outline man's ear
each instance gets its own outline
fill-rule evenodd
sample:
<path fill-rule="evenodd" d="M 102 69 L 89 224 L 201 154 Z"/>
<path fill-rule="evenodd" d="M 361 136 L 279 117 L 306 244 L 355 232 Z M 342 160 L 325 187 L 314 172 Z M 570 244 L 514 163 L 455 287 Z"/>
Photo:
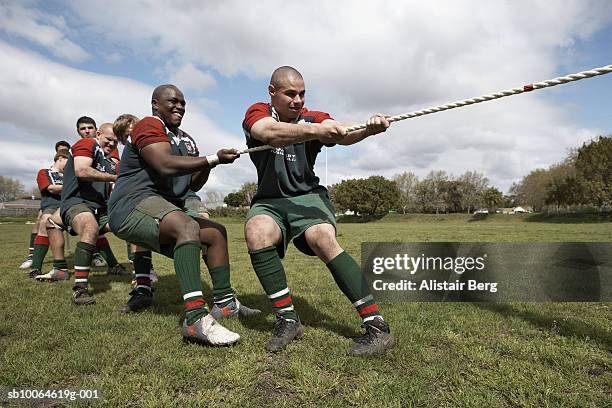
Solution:
<path fill-rule="evenodd" d="M 269 83 L 268 90 L 270 96 L 274 96 L 275 92 L 275 89 L 273 85 Z"/>

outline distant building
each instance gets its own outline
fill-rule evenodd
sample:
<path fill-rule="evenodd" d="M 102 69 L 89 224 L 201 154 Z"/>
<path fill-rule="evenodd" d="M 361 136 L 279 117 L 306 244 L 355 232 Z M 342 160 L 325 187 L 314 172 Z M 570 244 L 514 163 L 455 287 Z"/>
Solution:
<path fill-rule="evenodd" d="M 9 216 L 32 215 L 36 215 L 40 209 L 40 205 L 41 201 L 38 199 L 19 199 L 17 200 L 9 201 L 0 203 L 0 215 Z"/>

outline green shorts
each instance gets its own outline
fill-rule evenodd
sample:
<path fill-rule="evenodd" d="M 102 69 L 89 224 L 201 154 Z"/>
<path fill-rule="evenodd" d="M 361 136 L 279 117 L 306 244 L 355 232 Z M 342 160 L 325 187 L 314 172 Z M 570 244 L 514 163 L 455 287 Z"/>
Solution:
<path fill-rule="evenodd" d="M 316 255 L 307 243 L 303 234 L 311 226 L 324 223 L 330 224 L 336 228 L 335 212 L 326 190 L 289 198 L 259 199 L 250 209 L 247 215 L 247 221 L 257 215 L 269 215 L 280 228 L 282 235 L 282 242 L 276 247 L 280 257 L 284 257 L 288 244 L 293 240 L 295 246 L 303 253 L 312 256 Z"/>
<path fill-rule="evenodd" d="M 174 245 L 160 245 L 159 239 L 160 229 L 159 222 L 164 216 L 173 211 L 182 211 L 192 218 L 200 218 L 198 213 L 186 208 L 180 208 L 171 203 L 159 196 L 149 196 L 139 202 L 122 223 L 115 235 L 126 241 L 151 250 L 171 258 Z"/>
<path fill-rule="evenodd" d="M 108 222 L 108 217 L 106 209 L 94 209 L 85 204 L 86 203 L 82 203 L 71 206 L 65 213 L 63 221 L 66 227 L 74 228 L 72 224 L 76 216 L 81 213 L 86 212 L 93 214 L 98 224 L 98 230 L 100 234 Z"/>
<path fill-rule="evenodd" d="M 194 213 L 198 214 L 207 213 L 207 210 L 200 199 L 198 198 L 192 197 L 188 197 L 185 201 L 184 208 L 191 211 Z"/>
<path fill-rule="evenodd" d="M 49 214 L 53 214 L 57 211 L 59 207 L 48 207 L 44 209 L 43 208 L 41 216 L 42 215 Z"/>

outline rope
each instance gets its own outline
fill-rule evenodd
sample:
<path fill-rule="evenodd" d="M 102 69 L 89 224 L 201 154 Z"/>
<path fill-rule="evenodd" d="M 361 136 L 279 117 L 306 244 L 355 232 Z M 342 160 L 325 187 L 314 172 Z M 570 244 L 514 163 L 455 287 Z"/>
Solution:
<path fill-rule="evenodd" d="M 388 122 L 394 122 L 412 118 L 461 107 L 514 95 L 554 86 L 592 77 L 607 74 L 612 72 L 612 65 L 608 65 L 603 67 L 597 68 L 547 80 L 531 84 L 527 84 L 522 87 L 519 87 L 501 91 L 491 94 L 454 102 L 425 109 L 394 116 L 387 118 Z M 272 149 L 272 146 L 265 145 L 240 151 L 240 154 L 250 153 L 259 151 Z M 366 128 L 366 123 L 352 126 L 346 128 L 347 132 L 351 132 Z"/>

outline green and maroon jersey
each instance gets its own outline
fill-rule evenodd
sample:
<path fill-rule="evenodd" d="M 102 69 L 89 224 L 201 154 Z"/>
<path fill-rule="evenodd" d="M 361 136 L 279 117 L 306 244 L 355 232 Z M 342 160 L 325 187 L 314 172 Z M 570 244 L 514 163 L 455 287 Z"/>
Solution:
<path fill-rule="evenodd" d="M 40 209 L 44 210 L 48 208 L 60 208 L 61 194 L 54 194 L 48 191 L 48 187 L 52 185 L 63 185 L 63 174 L 52 167 L 47 169 L 40 169 L 37 175 L 37 184 L 41 194 L 41 205 Z"/>
<path fill-rule="evenodd" d="M 66 211 L 74 205 L 83 203 L 96 210 L 105 211 L 110 194 L 110 183 L 99 181 L 82 181 L 76 176 L 74 166 L 74 157 L 82 156 L 91 158 L 93 161 L 91 166 L 98 171 L 116 175 L 117 170 L 117 166 L 110 156 L 106 157 L 96 138 L 84 138 L 76 142 L 72 147 L 64 172 L 64 182 L 61 197 L 61 202 L 60 211 L 63 218 Z"/>
<path fill-rule="evenodd" d="M 250 153 L 251 160 L 257 168 L 258 180 L 258 190 L 252 201 L 251 205 L 259 199 L 293 197 L 317 191 L 325 188 L 319 185 L 319 179 L 314 172 L 314 165 L 318 154 L 324 146 L 318 139 L 304 142 L 264 151 Z M 278 115 L 273 107 L 267 103 L 254 103 L 247 111 L 242 125 L 249 148 L 260 146 L 265 143 L 251 137 L 250 132 L 252 126 L 259 120 L 266 117 L 271 117 L 279 121 Z M 291 123 L 320 123 L 327 119 L 332 119 L 330 115 L 324 112 L 312 111 L 303 108 L 299 117 Z"/>
<path fill-rule="evenodd" d="M 141 149 L 150 144 L 157 143 L 169 143 L 171 147 L 171 154 L 177 156 L 199 156 L 199 152 L 193 138 L 186 133 L 179 129 L 176 135 L 168 130 L 160 118 L 153 116 L 143 118 L 137 123 L 132 131 L 130 140 L 126 145 L 123 151 L 119 175 L 109 202 L 109 224 L 112 231 L 117 231 L 125 219 L 141 200 L 150 196 L 160 196 L 180 208 L 184 207 L 185 199 L 188 194 L 191 181 L 191 175 L 164 177 L 158 174 L 141 156 Z"/>

